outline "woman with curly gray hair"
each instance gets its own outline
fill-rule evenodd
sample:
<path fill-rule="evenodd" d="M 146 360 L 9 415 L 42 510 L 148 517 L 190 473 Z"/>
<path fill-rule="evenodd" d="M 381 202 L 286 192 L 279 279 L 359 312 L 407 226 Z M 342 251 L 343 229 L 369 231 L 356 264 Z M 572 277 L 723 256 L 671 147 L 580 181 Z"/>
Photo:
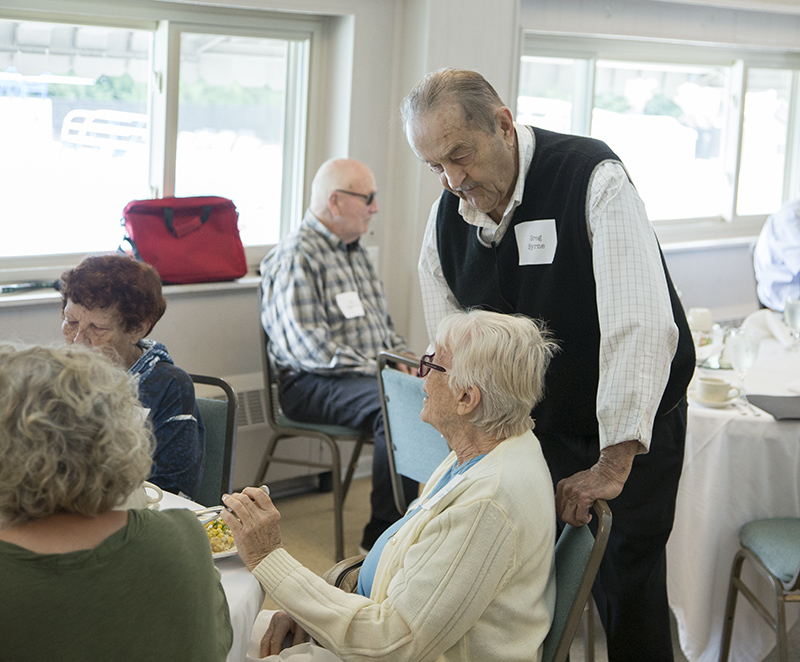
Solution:
<path fill-rule="evenodd" d="M 0 606 L 3 658 L 32 661 L 180 659 L 224 661 L 232 640 L 227 606 L 204 529 L 190 511 L 115 510 L 143 483 L 151 467 L 152 437 L 143 416 L 135 387 L 125 372 L 102 355 L 78 346 L 57 348 L 0 345 L 0 576 L 4 577 Z"/>
<path fill-rule="evenodd" d="M 236 514 L 225 512 L 222 517 L 234 534 L 240 555 L 270 596 L 284 611 L 259 616 L 254 632 L 262 656 L 277 654 L 292 660 L 355 660 L 464 662 L 469 660 L 540 661 L 543 640 L 552 622 L 555 594 L 553 557 L 556 521 L 553 486 L 529 413 L 543 396 L 545 372 L 556 345 L 532 318 L 472 310 L 447 316 L 438 329 L 435 353 L 421 357 L 419 374 L 425 379 L 421 418 L 441 433 L 452 451 L 438 467 L 404 517 L 382 534 L 361 564 L 356 594 L 346 594 L 306 570 L 282 548 L 278 512 L 266 492 L 251 488 L 222 500 Z M 324 652 L 304 641 L 307 632 L 325 648 Z M 280 653 L 286 635 L 291 634 L 291 653 Z"/>

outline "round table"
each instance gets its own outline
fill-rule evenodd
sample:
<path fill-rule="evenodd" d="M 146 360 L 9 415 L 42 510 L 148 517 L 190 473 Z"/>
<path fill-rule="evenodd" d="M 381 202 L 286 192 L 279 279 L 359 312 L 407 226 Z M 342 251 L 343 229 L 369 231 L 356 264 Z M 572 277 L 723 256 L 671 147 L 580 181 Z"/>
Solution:
<path fill-rule="evenodd" d="M 718 662 L 731 562 L 740 545 L 738 535 L 741 526 L 751 520 L 769 517 L 800 517 L 800 420 L 776 420 L 769 414 L 742 414 L 735 406 L 709 408 L 690 401 L 683 471 L 679 485 L 674 526 L 667 548 L 669 601 L 677 621 L 681 646 L 689 662 Z M 787 351 L 775 339 L 763 339 L 756 363 L 745 377 L 746 392 L 773 395 L 797 395 L 790 389 L 800 379 L 800 352 Z M 762 659 L 776 643 L 775 635 L 741 596 L 737 605 L 730 658 L 730 662 L 748 662 Z M 745 566 L 746 582 L 759 587 L 756 593 L 770 604 L 766 583 L 758 580 L 750 567 Z M 732 370 L 707 370 L 700 368 L 695 373 L 723 377 L 735 383 L 737 379 Z M 790 628 L 797 618 L 797 605 L 786 605 L 787 624 Z"/>
<path fill-rule="evenodd" d="M 259 583 L 246 568 L 237 554 L 229 557 L 218 559 L 214 562 L 221 573 L 221 582 L 227 599 L 233 633 L 233 642 L 227 658 L 227 662 L 244 662 L 253 624 L 264 600 L 264 592 Z M 164 492 L 160 505 L 161 510 L 180 508 L 195 510 L 203 508 L 200 504 L 170 493 Z"/>

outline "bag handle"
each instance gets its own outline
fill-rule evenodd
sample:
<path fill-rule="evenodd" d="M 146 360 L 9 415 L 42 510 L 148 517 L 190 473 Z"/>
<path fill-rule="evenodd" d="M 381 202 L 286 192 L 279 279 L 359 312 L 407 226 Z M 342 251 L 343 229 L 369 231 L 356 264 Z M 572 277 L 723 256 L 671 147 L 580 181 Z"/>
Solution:
<path fill-rule="evenodd" d="M 131 238 L 126 234 L 118 247 L 117 252 L 127 256 L 128 254 L 123 247 L 122 243 L 126 242 L 130 245 L 131 249 L 131 254 L 137 261 L 144 262 L 144 260 L 139 252 L 138 248 L 132 238 Z"/>
<path fill-rule="evenodd" d="M 203 205 L 201 215 L 184 219 L 178 218 L 179 222 L 177 228 L 175 226 L 174 209 L 170 207 L 165 207 L 163 211 L 164 213 L 164 222 L 167 229 L 174 237 L 179 238 L 199 229 L 209 219 L 212 209 L 212 205 Z"/>

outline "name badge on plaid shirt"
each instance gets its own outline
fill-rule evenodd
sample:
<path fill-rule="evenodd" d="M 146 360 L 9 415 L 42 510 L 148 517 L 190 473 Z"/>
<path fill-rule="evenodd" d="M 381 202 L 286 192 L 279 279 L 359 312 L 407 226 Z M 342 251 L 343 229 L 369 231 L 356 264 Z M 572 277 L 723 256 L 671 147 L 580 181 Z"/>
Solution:
<path fill-rule="evenodd" d="M 350 319 L 365 316 L 365 311 L 363 305 L 356 291 L 348 291 L 336 295 L 335 300 L 345 318 Z"/>

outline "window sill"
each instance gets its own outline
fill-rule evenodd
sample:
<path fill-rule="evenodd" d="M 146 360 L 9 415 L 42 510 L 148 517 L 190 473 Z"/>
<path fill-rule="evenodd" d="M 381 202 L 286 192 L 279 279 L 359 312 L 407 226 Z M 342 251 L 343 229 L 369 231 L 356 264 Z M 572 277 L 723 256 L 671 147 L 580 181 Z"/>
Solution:
<path fill-rule="evenodd" d="M 260 279 L 256 274 L 249 274 L 244 277 L 235 281 L 174 285 L 165 285 L 163 289 L 164 295 L 168 300 L 172 298 L 190 296 L 210 292 L 215 292 L 254 289 L 258 286 Z M 54 290 L 45 289 L 18 293 L 0 294 L 0 308 L 8 308 L 52 305 L 61 301 L 61 294 Z"/>
<path fill-rule="evenodd" d="M 744 218 L 731 223 L 719 220 L 674 222 L 654 222 L 653 226 L 659 239 L 662 249 L 665 253 L 692 250 L 700 250 L 733 246 L 748 245 L 757 238 L 765 220 L 765 216 Z"/>

